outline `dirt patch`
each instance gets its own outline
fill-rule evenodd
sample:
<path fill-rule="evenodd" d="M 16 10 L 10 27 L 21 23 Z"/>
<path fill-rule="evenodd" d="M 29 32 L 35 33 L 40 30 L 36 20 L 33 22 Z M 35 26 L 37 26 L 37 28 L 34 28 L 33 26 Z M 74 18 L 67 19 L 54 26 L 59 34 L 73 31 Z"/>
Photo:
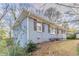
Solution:
<path fill-rule="evenodd" d="M 73 56 L 77 55 L 77 45 L 79 42 L 79 40 L 67 40 L 65 41 L 60 41 L 48 42 L 40 44 L 38 44 L 38 48 L 36 52 L 35 50 L 32 54 L 32 55 L 43 56 L 48 56 L 46 55 L 51 56 Z"/>

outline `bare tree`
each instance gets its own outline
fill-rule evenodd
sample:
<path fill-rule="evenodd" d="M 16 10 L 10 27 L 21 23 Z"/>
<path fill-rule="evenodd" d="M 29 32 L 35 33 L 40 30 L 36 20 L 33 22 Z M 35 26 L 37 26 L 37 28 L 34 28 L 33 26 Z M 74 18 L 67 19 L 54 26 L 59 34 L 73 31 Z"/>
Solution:
<path fill-rule="evenodd" d="M 48 17 L 50 20 L 54 20 L 56 22 L 59 17 L 60 17 L 61 13 L 59 11 L 58 12 L 56 8 L 53 8 L 51 7 L 46 10 L 44 15 Z"/>

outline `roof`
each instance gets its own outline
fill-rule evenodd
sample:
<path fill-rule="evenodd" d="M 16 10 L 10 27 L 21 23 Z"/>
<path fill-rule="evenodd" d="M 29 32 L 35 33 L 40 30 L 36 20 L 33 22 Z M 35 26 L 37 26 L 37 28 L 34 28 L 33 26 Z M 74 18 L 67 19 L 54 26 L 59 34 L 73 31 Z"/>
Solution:
<path fill-rule="evenodd" d="M 48 24 L 52 27 L 57 28 L 62 30 L 66 30 L 63 26 L 59 26 L 59 25 L 52 22 L 47 19 L 44 18 L 40 16 L 38 16 L 34 14 L 33 13 L 26 10 L 23 10 L 21 14 L 18 18 L 13 27 L 14 28 L 18 26 L 27 16 L 33 18 L 33 19 L 37 19 L 37 21 Z"/>

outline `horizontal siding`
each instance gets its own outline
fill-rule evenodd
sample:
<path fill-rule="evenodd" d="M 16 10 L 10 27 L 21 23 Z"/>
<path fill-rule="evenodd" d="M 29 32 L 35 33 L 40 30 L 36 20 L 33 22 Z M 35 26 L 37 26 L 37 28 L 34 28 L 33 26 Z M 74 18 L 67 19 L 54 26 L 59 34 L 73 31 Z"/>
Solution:
<path fill-rule="evenodd" d="M 20 24 L 22 25 L 20 25 L 13 30 L 14 38 L 15 43 L 18 43 L 16 42 L 21 41 L 19 43 L 21 44 L 19 45 L 23 47 L 27 42 L 27 20 L 25 20 Z"/>
<path fill-rule="evenodd" d="M 29 22 L 30 22 L 29 26 L 31 27 L 29 27 L 30 33 L 30 40 L 34 41 L 32 42 L 38 43 L 42 42 L 49 41 L 50 38 L 58 38 L 56 37 L 61 38 L 63 38 L 63 36 L 61 35 L 52 34 L 48 33 L 48 25 L 46 24 L 43 25 L 45 26 L 44 29 L 45 27 L 44 32 L 40 32 L 34 31 L 34 28 L 33 19 L 30 19 Z"/>

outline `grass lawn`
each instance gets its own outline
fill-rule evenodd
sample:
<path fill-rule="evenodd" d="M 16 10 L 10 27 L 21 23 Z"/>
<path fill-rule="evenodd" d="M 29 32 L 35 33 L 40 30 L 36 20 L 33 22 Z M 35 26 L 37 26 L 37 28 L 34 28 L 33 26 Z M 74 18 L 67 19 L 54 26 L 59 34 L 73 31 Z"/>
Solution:
<path fill-rule="evenodd" d="M 78 48 L 79 44 L 78 45 L 79 41 L 79 40 L 68 40 L 64 41 L 60 41 L 48 42 L 40 44 L 38 44 L 38 50 L 33 52 L 32 55 L 38 55 L 45 56 L 49 55 L 49 56 L 53 55 L 58 56 L 72 56 L 79 55 L 79 46 Z"/>

